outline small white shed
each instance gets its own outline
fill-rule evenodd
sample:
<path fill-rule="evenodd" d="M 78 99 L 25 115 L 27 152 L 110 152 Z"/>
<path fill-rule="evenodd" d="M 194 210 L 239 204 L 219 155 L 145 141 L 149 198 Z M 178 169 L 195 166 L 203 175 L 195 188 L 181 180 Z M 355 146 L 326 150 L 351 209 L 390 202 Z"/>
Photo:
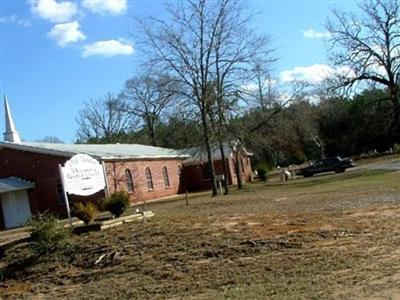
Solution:
<path fill-rule="evenodd" d="M 25 225 L 32 215 L 27 190 L 35 187 L 34 183 L 27 181 L 14 177 L 10 177 L 6 178 L 0 179 L 0 204 L 3 216 L 4 224 L 5 229 L 11 228 Z"/>

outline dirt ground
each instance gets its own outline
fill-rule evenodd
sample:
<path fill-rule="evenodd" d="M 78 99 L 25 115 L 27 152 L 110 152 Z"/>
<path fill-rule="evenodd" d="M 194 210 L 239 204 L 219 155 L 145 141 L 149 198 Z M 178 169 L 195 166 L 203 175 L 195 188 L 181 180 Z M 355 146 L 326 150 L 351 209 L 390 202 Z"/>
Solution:
<path fill-rule="evenodd" d="M 27 244 L 8 249 L 6 255 L 0 262 L 0 298 L 67 299 L 112 299 L 116 298 L 143 299 L 367 299 L 400 299 L 400 171 L 360 168 L 342 174 L 330 174 L 283 183 L 277 182 L 248 184 L 242 192 L 234 191 L 228 196 L 211 198 L 205 193 L 191 196 L 187 206 L 184 200 L 149 204 L 148 208 L 156 214 L 154 218 L 145 222 L 128 224 L 107 230 L 73 237 L 71 247 L 44 257 L 34 257 Z M 105 253 L 104 259 L 95 263 Z"/>

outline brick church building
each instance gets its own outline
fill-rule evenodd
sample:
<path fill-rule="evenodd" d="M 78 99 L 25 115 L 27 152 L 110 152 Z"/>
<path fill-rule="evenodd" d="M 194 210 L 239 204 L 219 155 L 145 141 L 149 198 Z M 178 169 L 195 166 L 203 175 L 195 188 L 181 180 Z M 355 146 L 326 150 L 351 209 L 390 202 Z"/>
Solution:
<path fill-rule="evenodd" d="M 180 189 L 183 161 L 189 157 L 175 150 L 134 144 L 111 144 L 107 145 L 93 144 L 68 144 L 34 143 L 22 142 L 15 127 L 8 104 L 5 98 L 6 131 L 4 135 L 4 142 L 0 142 L 0 228 L 9 228 L 23 225 L 33 214 L 48 210 L 65 216 L 66 210 L 59 170 L 59 164 L 64 165 L 67 160 L 74 155 L 80 153 L 86 154 L 96 159 L 104 165 L 106 176 L 106 186 L 105 190 L 83 199 L 97 199 L 115 191 L 125 191 L 129 193 L 131 202 L 138 202 L 176 195 Z M 78 196 L 70 195 L 69 198 L 71 202 L 79 200 Z"/>
<path fill-rule="evenodd" d="M 128 191 L 132 203 L 156 199 L 175 195 L 187 189 L 194 190 L 208 188 L 211 180 L 204 177 L 201 171 L 204 162 L 197 158 L 189 160 L 190 155 L 177 150 L 134 144 L 66 144 L 22 142 L 17 131 L 6 99 L 5 100 L 6 130 L 4 134 L 4 141 L 0 143 L 0 228 L 10 228 L 23 225 L 32 215 L 49 211 L 65 216 L 66 208 L 59 170 L 59 165 L 64 165 L 68 159 L 77 154 L 87 154 L 102 163 L 105 171 L 106 185 L 104 190 L 88 197 L 69 195 L 69 201 L 97 199 L 117 191 Z M 242 160 L 245 182 L 251 172 L 250 161 L 247 157 Z M 235 176 L 230 168 L 229 184 L 235 184 Z M 228 159 L 230 165 L 233 157 L 230 153 Z"/>

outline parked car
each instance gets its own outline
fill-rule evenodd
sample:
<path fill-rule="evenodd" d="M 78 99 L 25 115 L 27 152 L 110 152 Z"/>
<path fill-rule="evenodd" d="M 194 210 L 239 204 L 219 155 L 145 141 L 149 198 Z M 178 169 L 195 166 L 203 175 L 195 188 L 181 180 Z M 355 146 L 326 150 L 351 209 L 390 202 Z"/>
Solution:
<path fill-rule="evenodd" d="M 305 177 L 309 177 L 319 173 L 328 172 L 332 172 L 340 173 L 345 172 L 346 168 L 355 167 L 355 165 L 351 159 L 344 159 L 338 156 L 335 157 L 327 158 L 316 161 L 309 166 L 300 169 L 296 171 L 296 175 L 301 175 Z"/>

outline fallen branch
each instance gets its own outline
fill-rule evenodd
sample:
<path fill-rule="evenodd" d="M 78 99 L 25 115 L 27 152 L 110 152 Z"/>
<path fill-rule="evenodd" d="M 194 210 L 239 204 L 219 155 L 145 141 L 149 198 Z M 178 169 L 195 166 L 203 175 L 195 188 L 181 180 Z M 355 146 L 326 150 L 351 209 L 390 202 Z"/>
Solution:
<path fill-rule="evenodd" d="M 290 242 L 286 240 L 269 240 L 258 239 L 254 240 L 247 240 L 241 243 L 243 245 L 247 244 L 253 247 L 266 245 L 271 247 L 288 248 L 301 248 L 303 247 L 302 243 L 292 242 Z"/>
<path fill-rule="evenodd" d="M 95 261 L 94 265 L 96 265 L 100 263 L 106 256 L 108 254 L 103 254 Z"/>

